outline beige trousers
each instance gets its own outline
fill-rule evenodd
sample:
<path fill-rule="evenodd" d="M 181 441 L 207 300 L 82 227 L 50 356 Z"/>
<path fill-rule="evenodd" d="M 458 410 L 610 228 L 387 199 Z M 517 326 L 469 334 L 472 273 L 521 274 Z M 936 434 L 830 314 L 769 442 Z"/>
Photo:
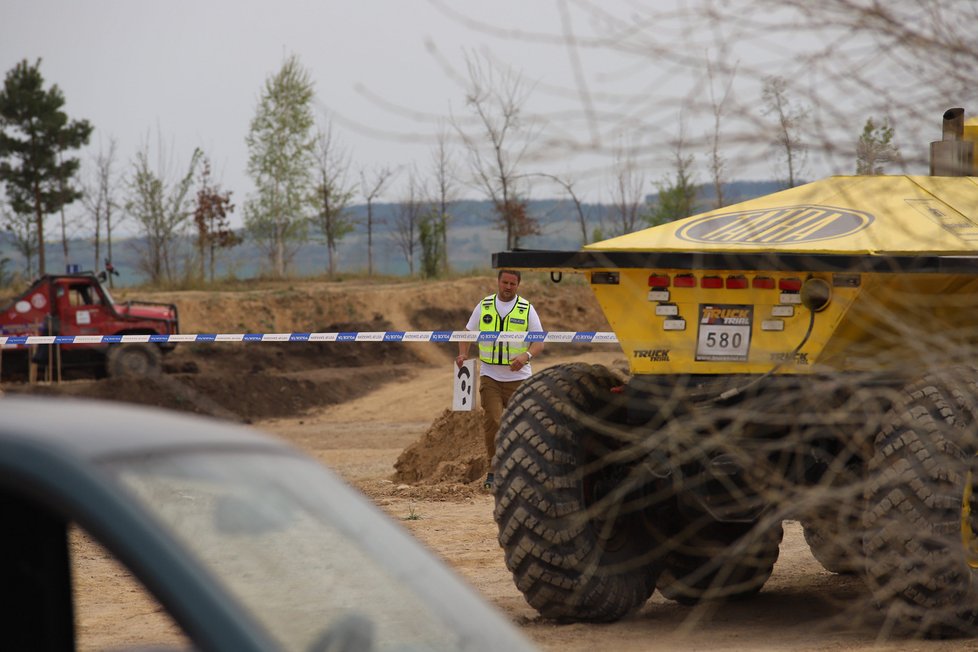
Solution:
<path fill-rule="evenodd" d="M 491 473 L 496 447 L 496 435 L 499 429 L 502 413 L 512 396 L 521 385 L 522 381 L 515 381 L 501 382 L 486 376 L 480 376 L 479 380 L 480 384 L 479 392 L 483 413 L 483 431 L 487 453 L 488 467 Z"/>

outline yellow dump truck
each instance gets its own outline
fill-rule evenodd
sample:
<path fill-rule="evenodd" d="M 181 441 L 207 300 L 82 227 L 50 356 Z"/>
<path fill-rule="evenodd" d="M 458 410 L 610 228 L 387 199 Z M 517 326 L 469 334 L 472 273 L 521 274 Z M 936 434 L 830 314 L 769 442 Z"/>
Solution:
<path fill-rule="evenodd" d="M 976 631 L 978 619 L 978 478 L 978 355 L 978 119 L 965 119 L 963 109 L 951 109 L 944 114 L 943 139 L 931 144 L 931 175 L 837 176 L 594 244 L 573 252 L 516 250 L 494 254 L 494 267 L 579 274 L 587 278 L 621 345 L 631 371 L 626 377 L 602 366 L 573 364 L 548 368 L 525 383 L 509 404 L 497 439 L 495 517 L 508 566 L 527 601 L 544 616 L 564 621 L 612 621 L 643 605 L 655 589 L 684 604 L 758 593 L 777 560 L 783 520 L 800 520 L 815 557 L 830 571 L 861 574 L 867 581 L 881 627 L 936 635 Z"/>

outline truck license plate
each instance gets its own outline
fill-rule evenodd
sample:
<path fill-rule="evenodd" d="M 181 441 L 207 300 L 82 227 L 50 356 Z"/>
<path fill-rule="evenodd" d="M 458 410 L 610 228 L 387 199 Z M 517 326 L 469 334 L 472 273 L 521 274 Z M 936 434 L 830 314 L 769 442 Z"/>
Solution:
<path fill-rule="evenodd" d="M 695 360 L 700 361 L 747 361 L 750 347 L 753 306 L 738 304 L 701 304 L 699 314 L 699 327 Z"/>

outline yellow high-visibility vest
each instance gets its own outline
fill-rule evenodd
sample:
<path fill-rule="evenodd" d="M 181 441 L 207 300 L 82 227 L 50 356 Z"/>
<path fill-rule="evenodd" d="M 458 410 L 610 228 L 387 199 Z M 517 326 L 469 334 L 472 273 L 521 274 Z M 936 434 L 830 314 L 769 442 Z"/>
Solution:
<path fill-rule="evenodd" d="M 521 332 L 527 332 L 529 328 L 530 303 L 518 295 L 513 309 L 504 317 L 500 316 L 495 305 L 496 294 L 483 298 L 481 305 L 480 320 L 480 331 Z M 509 365 L 514 358 L 528 350 L 529 346 L 527 342 L 496 342 L 488 341 L 479 343 L 480 360 L 485 363 L 499 365 Z"/>

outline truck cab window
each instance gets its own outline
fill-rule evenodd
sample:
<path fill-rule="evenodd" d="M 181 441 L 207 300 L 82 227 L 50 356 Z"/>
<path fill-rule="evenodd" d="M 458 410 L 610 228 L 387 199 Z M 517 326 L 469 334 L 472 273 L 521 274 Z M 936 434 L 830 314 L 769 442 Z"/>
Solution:
<path fill-rule="evenodd" d="M 69 301 L 71 306 L 76 306 L 101 305 L 101 297 L 88 285 L 74 285 L 69 288 Z"/>

